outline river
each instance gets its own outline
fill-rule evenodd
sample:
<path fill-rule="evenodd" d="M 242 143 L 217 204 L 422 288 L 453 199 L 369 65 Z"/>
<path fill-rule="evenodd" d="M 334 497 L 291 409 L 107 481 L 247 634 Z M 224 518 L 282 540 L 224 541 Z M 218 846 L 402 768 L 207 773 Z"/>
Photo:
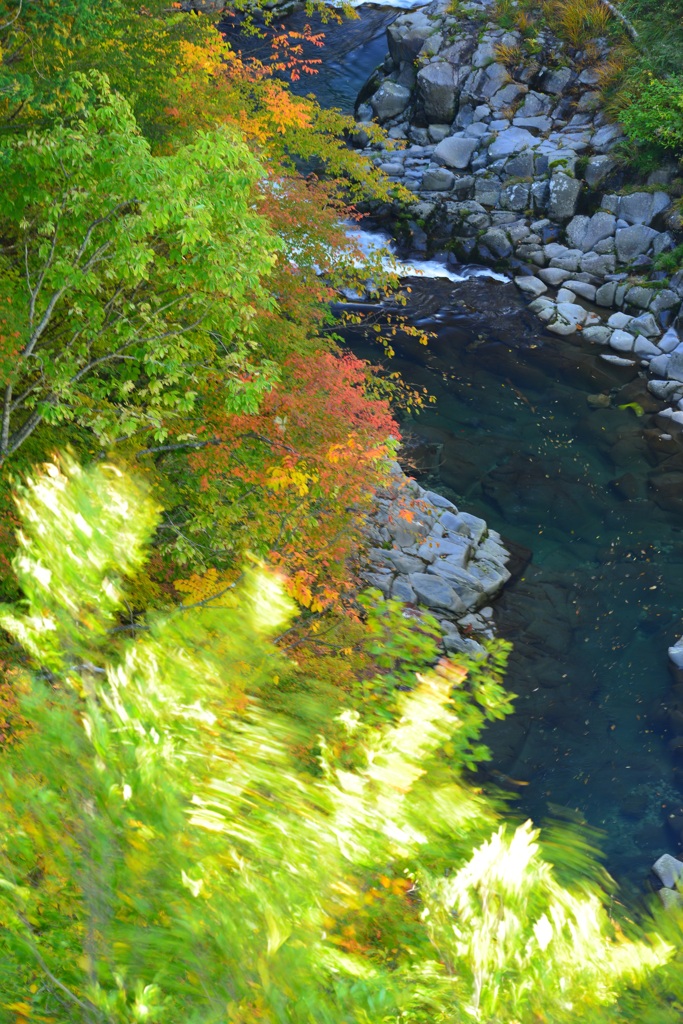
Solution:
<path fill-rule="evenodd" d="M 673 762 L 661 726 L 661 703 L 670 687 L 667 648 L 681 633 L 682 520 L 675 499 L 666 510 L 652 500 L 657 442 L 646 433 L 655 404 L 632 370 L 607 363 L 595 349 L 547 334 L 512 284 L 478 276 L 459 282 L 424 277 L 411 280 L 410 316 L 435 334 L 427 350 L 404 337 L 391 364 L 410 382 L 428 388 L 438 401 L 413 420 L 404 420 L 406 467 L 467 510 L 482 516 L 515 546 L 520 573 L 494 606 L 498 632 L 515 644 L 506 682 L 517 695 L 517 715 L 487 731 L 496 769 L 508 778 L 507 789 L 517 794 L 518 810 L 540 822 L 560 806 L 573 809 L 601 831 L 609 869 L 619 880 L 642 884 L 655 857 L 677 849 L 669 823 L 683 816 L 679 766 Z M 319 75 L 294 84 L 296 92 L 314 92 L 321 103 L 351 112 L 357 91 L 386 53 L 385 29 L 396 13 L 387 7 L 360 7 L 360 20 L 325 29 L 328 41 Z M 377 361 L 382 355 L 366 338 L 348 337 L 355 351 Z M 609 408 L 588 403 L 599 394 L 611 396 Z"/>

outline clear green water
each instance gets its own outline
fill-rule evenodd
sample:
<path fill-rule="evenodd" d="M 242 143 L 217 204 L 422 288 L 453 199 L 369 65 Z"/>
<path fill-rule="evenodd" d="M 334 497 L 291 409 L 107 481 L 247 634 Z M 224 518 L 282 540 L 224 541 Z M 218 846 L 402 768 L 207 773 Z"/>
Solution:
<path fill-rule="evenodd" d="M 530 552 L 531 562 L 495 605 L 499 633 L 515 643 L 507 683 L 518 696 L 516 716 L 488 732 L 495 768 L 511 778 L 506 788 L 519 794 L 519 809 L 539 821 L 557 805 L 576 809 L 593 825 L 604 830 L 603 844 L 613 874 L 643 880 L 651 863 L 660 853 L 677 849 L 665 820 L 681 806 L 669 754 L 657 723 L 658 704 L 670 686 L 667 647 L 682 631 L 683 518 L 658 507 L 649 497 L 648 479 L 654 468 L 642 434 L 650 419 L 616 407 L 639 393 L 645 404 L 644 382 L 627 382 L 630 373 L 609 367 L 597 354 L 544 334 L 511 287 L 480 279 L 456 285 L 433 281 L 413 282 L 413 317 L 437 333 L 427 350 L 405 340 L 394 365 L 412 383 L 427 386 L 438 401 L 413 421 L 405 421 L 406 457 L 418 475 Z M 612 392 L 611 408 L 591 409 L 586 396 Z M 616 495 L 611 482 L 628 473 L 629 501 Z"/>

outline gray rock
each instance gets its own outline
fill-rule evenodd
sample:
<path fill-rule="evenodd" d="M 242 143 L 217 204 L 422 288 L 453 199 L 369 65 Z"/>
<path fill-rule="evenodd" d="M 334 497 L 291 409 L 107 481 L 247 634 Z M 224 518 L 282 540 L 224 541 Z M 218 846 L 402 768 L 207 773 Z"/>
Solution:
<path fill-rule="evenodd" d="M 568 220 L 574 216 L 578 199 L 581 189 L 581 183 L 575 179 L 570 177 L 562 172 L 555 172 L 551 178 L 548 208 L 549 216 L 554 220 L 561 221 Z"/>
<path fill-rule="evenodd" d="M 478 178 L 475 180 L 474 193 L 474 197 L 476 201 L 485 206 L 494 206 L 498 203 L 501 192 L 501 185 L 496 179 Z"/>
<path fill-rule="evenodd" d="M 657 292 L 649 307 L 652 313 L 656 315 L 665 310 L 671 309 L 677 306 L 680 302 L 679 296 L 673 291 L 669 289 L 664 289 Z"/>
<path fill-rule="evenodd" d="M 595 300 L 598 305 L 605 307 L 609 307 L 613 306 L 617 286 L 616 282 L 607 282 L 598 288 L 597 288 Z"/>
<path fill-rule="evenodd" d="M 489 147 L 488 153 L 490 161 L 505 157 L 511 156 L 529 147 L 534 145 L 535 141 L 534 137 L 527 129 L 511 127 L 500 132 L 498 136 Z"/>
<path fill-rule="evenodd" d="M 498 592 L 502 587 L 511 577 L 509 570 L 499 563 L 486 559 L 479 559 L 470 565 L 469 570 L 470 574 L 481 586 L 485 595 L 489 598 Z"/>
<path fill-rule="evenodd" d="M 595 277 L 603 277 L 608 274 L 614 273 L 615 267 L 615 256 L 608 254 L 602 255 L 594 252 L 590 252 L 583 255 L 580 260 L 580 265 L 581 271 Z"/>
<path fill-rule="evenodd" d="M 431 58 L 438 54 L 443 44 L 443 35 L 439 32 L 435 32 L 426 39 L 418 55 L 421 58 Z"/>
<path fill-rule="evenodd" d="M 480 643 L 469 637 L 464 638 L 458 634 L 449 634 L 443 638 L 443 643 L 445 650 L 449 653 L 454 653 L 461 654 L 474 659 L 480 660 L 488 656 L 486 650 Z"/>
<path fill-rule="evenodd" d="M 533 312 L 545 323 L 555 319 L 557 310 L 555 302 L 545 296 L 541 296 L 529 303 L 529 309 Z"/>
<path fill-rule="evenodd" d="M 472 56 L 470 63 L 475 68 L 483 68 L 495 62 L 496 56 L 496 43 L 492 40 L 484 38 L 479 44 Z"/>
<path fill-rule="evenodd" d="M 597 287 L 584 281 L 570 279 L 565 282 L 565 287 L 573 292 L 577 295 L 591 302 L 595 302 Z"/>
<path fill-rule="evenodd" d="M 386 596 L 390 595 L 393 577 L 390 573 L 374 573 L 368 572 L 366 573 L 360 573 L 361 577 L 370 587 L 374 587 L 378 589 Z"/>
<path fill-rule="evenodd" d="M 634 318 L 630 315 L 620 311 L 611 315 L 608 319 L 607 323 L 611 328 L 623 330 L 628 327 L 629 327 L 631 322 Z"/>
<path fill-rule="evenodd" d="M 661 353 L 655 344 L 650 340 L 642 335 L 638 335 L 636 338 L 633 349 L 634 353 L 648 359 L 659 356 Z"/>
<path fill-rule="evenodd" d="M 565 90 L 573 79 L 574 75 L 570 68 L 566 67 L 560 67 L 560 68 L 548 71 L 544 75 L 542 79 L 542 87 L 544 92 L 556 95 Z"/>
<path fill-rule="evenodd" d="M 667 358 L 666 373 L 667 379 L 683 382 L 683 352 L 678 351 L 673 351 Z"/>
<path fill-rule="evenodd" d="M 652 870 L 666 888 L 676 889 L 678 883 L 683 877 L 683 862 L 667 854 L 663 854 L 653 865 Z"/>
<path fill-rule="evenodd" d="M 512 246 L 507 236 L 503 230 L 499 228 L 489 228 L 483 235 L 480 242 L 490 251 L 495 258 L 504 259 L 512 254 Z"/>
<path fill-rule="evenodd" d="M 522 105 L 518 110 L 518 116 L 529 118 L 527 117 L 547 116 L 552 108 L 553 104 L 552 99 L 548 96 L 535 91 L 529 91 L 526 96 Z"/>
<path fill-rule="evenodd" d="M 661 355 L 656 357 L 649 362 L 649 372 L 657 376 L 663 377 L 667 376 L 668 365 L 670 356 L 666 354 Z"/>
<path fill-rule="evenodd" d="M 538 272 L 538 276 L 545 282 L 552 287 L 557 287 L 570 278 L 571 278 L 571 271 L 566 270 L 559 268 L 552 267 L 550 268 L 542 269 Z"/>
<path fill-rule="evenodd" d="M 602 345 L 606 345 L 609 344 L 612 332 L 608 327 L 602 326 L 592 326 L 584 329 L 582 333 L 582 338 L 587 341 Z"/>
<path fill-rule="evenodd" d="M 673 395 L 680 386 L 677 382 L 673 381 L 653 380 L 649 380 L 647 386 L 649 391 L 661 400 L 666 401 Z"/>
<path fill-rule="evenodd" d="M 582 255 L 580 250 L 575 250 L 567 249 L 563 254 L 553 257 L 550 262 L 551 266 L 570 271 L 574 274 L 579 268 L 580 262 Z"/>
<path fill-rule="evenodd" d="M 606 125 L 599 129 L 592 138 L 592 144 L 593 148 L 596 153 L 605 153 L 612 148 L 617 141 L 625 136 L 618 125 L 611 125 Z"/>
<path fill-rule="evenodd" d="M 427 130 L 429 138 L 435 144 L 437 144 L 452 133 L 452 128 L 450 124 L 430 124 Z"/>
<path fill-rule="evenodd" d="M 641 224 L 649 225 L 653 216 L 653 201 L 654 197 L 652 193 L 637 192 L 627 195 L 619 196 L 618 214 L 619 218 L 627 222 L 628 225 Z"/>
<path fill-rule="evenodd" d="M 675 248 L 675 240 L 673 236 L 670 232 L 666 231 L 658 234 L 653 243 L 653 251 L 656 256 Z"/>
<path fill-rule="evenodd" d="M 506 161 L 504 173 L 506 177 L 512 177 L 529 178 L 533 176 L 534 164 L 534 159 L 531 151 L 521 151 Z"/>
<path fill-rule="evenodd" d="M 494 113 L 502 112 L 508 110 L 527 90 L 526 86 L 522 86 L 515 82 L 510 82 L 497 91 L 491 98 L 490 103 Z"/>
<path fill-rule="evenodd" d="M 477 146 L 477 140 L 459 135 L 450 137 L 445 139 L 435 147 L 433 155 L 435 160 L 440 163 L 456 169 L 466 169 Z"/>
<path fill-rule="evenodd" d="M 405 61 L 412 61 L 421 50 L 426 40 L 435 29 L 434 24 L 423 11 L 419 10 L 399 17 L 387 29 L 387 38 L 390 54 L 396 66 Z"/>
<path fill-rule="evenodd" d="M 633 335 L 626 331 L 619 329 L 615 329 L 612 333 L 610 341 L 611 347 L 619 351 L 625 352 L 629 352 L 633 351 L 635 339 Z"/>
<path fill-rule="evenodd" d="M 518 183 L 504 188 L 501 194 L 500 203 L 503 209 L 520 212 L 527 209 L 529 205 L 530 187 L 528 183 Z"/>
<path fill-rule="evenodd" d="M 389 176 L 398 177 L 403 175 L 405 171 L 403 163 L 399 160 L 383 162 L 378 165 L 380 170 Z"/>
<path fill-rule="evenodd" d="M 657 896 L 661 903 L 665 911 L 674 913 L 678 915 L 683 908 L 683 894 L 677 890 L 671 889 L 667 887 L 663 887 L 657 891 Z"/>
<path fill-rule="evenodd" d="M 593 86 L 600 84 L 600 75 L 594 68 L 588 68 L 579 75 L 578 82 L 584 85 Z"/>
<path fill-rule="evenodd" d="M 479 89 L 479 94 L 481 98 L 489 100 L 504 86 L 510 82 L 510 74 L 502 64 L 494 63 L 485 68 L 483 82 Z"/>
<path fill-rule="evenodd" d="M 630 263 L 636 256 L 647 252 L 651 245 L 653 240 L 657 233 L 651 228 L 644 225 L 635 225 L 617 230 L 615 238 L 616 250 L 618 258 L 621 263 Z"/>
<path fill-rule="evenodd" d="M 568 242 L 571 247 L 581 249 L 584 253 L 594 250 L 596 244 L 605 239 L 614 236 L 616 228 L 616 220 L 613 214 L 603 212 L 598 212 L 591 217 L 583 216 L 574 216 L 566 228 Z"/>
<path fill-rule="evenodd" d="M 438 559 L 427 568 L 427 574 L 444 579 L 468 608 L 484 603 L 484 589 L 480 582 L 469 571 L 453 563 L 448 559 Z"/>
<path fill-rule="evenodd" d="M 625 299 L 626 303 L 641 309 L 648 309 L 654 294 L 653 290 L 640 286 L 633 286 L 626 292 Z"/>
<path fill-rule="evenodd" d="M 408 578 L 408 582 L 420 602 L 431 608 L 440 609 L 447 609 L 461 615 L 465 613 L 467 609 L 465 602 L 461 599 L 453 588 L 442 577 L 427 573 L 413 573 Z"/>
<path fill-rule="evenodd" d="M 512 122 L 513 126 L 528 129 L 537 130 L 542 133 L 549 132 L 553 124 L 549 117 L 541 115 L 527 117 L 516 115 Z"/>
<path fill-rule="evenodd" d="M 514 281 L 518 288 L 526 294 L 534 298 L 547 292 L 547 285 L 540 281 L 536 277 L 530 276 L 523 277 L 515 277 Z"/>
<path fill-rule="evenodd" d="M 458 510 L 454 503 L 444 496 L 436 492 L 426 490 L 423 491 L 421 496 L 423 501 L 433 506 L 438 509 L 442 509 L 447 510 L 457 515 Z"/>
<path fill-rule="evenodd" d="M 475 544 L 479 544 L 488 531 L 487 523 L 479 517 L 467 512 L 459 512 L 459 518 L 468 531 Z"/>
<path fill-rule="evenodd" d="M 443 60 L 428 64 L 417 73 L 417 91 L 424 104 L 424 110 L 427 121 L 439 124 L 449 123 L 453 121 L 457 107 L 458 94 L 453 66 Z"/>
<path fill-rule="evenodd" d="M 670 327 L 660 339 L 659 338 L 658 346 L 661 351 L 665 353 L 671 353 L 678 347 L 679 343 L 678 333 L 674 327 Z"/>
<path fill-rule="evenodd" d="M 581 96 L 576 108 L 578 114 L 584 114 L 594 112 L 598 107 L 601 100 L 601 93 L 598 91 L 588 91 Z M 577 118 L 573 118 L 571 123 L 572 125 Z"/>
<path fill-rule="evenodd" d="M 428 537 L 418 550 L 418 555 L 427 562 L 432 563 L 440 558 L 448 556 L 455 565 L 464 566 L 470 557 L 472 546 L 471 539 L 461 534 L 454 535 L 442 538 Z"/>
<path fill-rule="evenodd" d="M 556 319 L 548 324 L 548 329 L 562 336 L 564 336 L 575 333 L 577 326 L 583 324 L 587 316 L 587 311 L 581 306 L 575 303 L 567 302 L 560 302 L 557 304 Z"/>
<path fill-rule="evenodd" d="M 586 182 L 591 189 L 596 189 L 600 184 L 608 175 L 616 165 L 615 161 L 610 157 L 606 155 L 598 155 L 590 158 L 586 166 L 584 176 Z"/>
<path fill-rule="evenodd" d="M 444 191 L 451 190 L 455 181 L 455 175 L 450 171 L 443 167 L 428 170 L 424 174 L 422 180 L 422 188 L 427 191 Z"/>
<path fill-rule="evenodd" d="M 593 251 L 600 255 L 609 254 L 615 254 L 615 243 L 613 238 L 607 238 L 594 244 Z"/>
<path fill-rule="evenodd" d="M 413 604 L 417 602 L 416 595 L 408 580 L 402 576 L 397 576 L 394 580 L 391 589 L 391 596 L 397 600 L 407 603 Z"/>
<path fill-rule="evenodd" d="M 531 187 L 531 194 L 534 208 L 538 210 L 546 210 L 549 198 L 549 181 L 534 181 Z"/>
<path fill-rule="evenodd" d="M 385 81 L 371 98 L 370 102 L 378 120 L 383 122 L 402 113 L 408 105 L 411 95 L 410 90 L 405 87 L 389 81 Z"/>
<path fill-rule="evenodd" d="M 466 136 L 480 139 L 485 135 L 491 134 L 487 125 L 481 122 L 473 123 L 464 129 L 463 134 Z"/>
<path fill-rule="evenodd" d="M 409 573 L 424 571 L 425 567 L 423 561 L 418 557 L 406 554 L 396 549 L 389 549 L 384 552 L 388 561 L 393 565 L 397 572 L 404 574 L 411 574 Z"/>

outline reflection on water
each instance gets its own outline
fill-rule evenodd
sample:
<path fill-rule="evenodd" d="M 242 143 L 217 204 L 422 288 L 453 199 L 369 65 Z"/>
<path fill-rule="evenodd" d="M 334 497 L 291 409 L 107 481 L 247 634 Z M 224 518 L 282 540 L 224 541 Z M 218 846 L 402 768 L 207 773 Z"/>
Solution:
<path fill-rule="evenodd" d="M 518 695 L 517 714 L 489 731 L 496 773 L 491 776 L 519 795 L 521 809 L 539 821 L 555 804 L 579 809 L 592 824 L 603 828 L 612 871 L 642 877 L 655 857 L 673 846 L 665 827 L 666 815 L 681 802 L 673 786 L 669 756 L 652 722 L 653 706 L 669 685 L 666 647 L 682 632 L 680 577 L 683 570 L 683 535 L 678 517 L 659 508 L 650 498 L 646 480 L 652 470 L 643 439 L 643 420 L 617 406 L 637 398 L 646 409 L 654 407 L 642 381 L 568 342 L 543 335 L 539 324 L 527 313 L 512 287 L 481 279 L 458 283 L 412 280 L 413 315 L 437 334 L 426 351 L 406 338 L 395 365 L 412 384 L 426 385 L 438 400 L 415 421 L 403 423 L 409 437 L 407 451 L 420 475 L 529 553 L 532 559 L 495 607 L 500 634 L 515 642 L 507 683 Z M 610 408 L 591 408 L 586 396 L 612 392 Z"/>

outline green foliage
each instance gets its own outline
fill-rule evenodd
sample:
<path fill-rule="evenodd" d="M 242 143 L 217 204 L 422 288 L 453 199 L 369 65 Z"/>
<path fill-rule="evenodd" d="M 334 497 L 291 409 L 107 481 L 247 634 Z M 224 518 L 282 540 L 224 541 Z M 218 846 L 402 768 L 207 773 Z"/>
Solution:
<path fill-rule="evenodd" d="M 294 718 L 263 703 L 287 663 L 267 637 L 283 627 L 293 612 L 275 577 L 251 572 L 227 608 L 198 607 L 140 623 L 134 640 L 107 631 L 124 594 L 119 574 L 137 569 L 156 522 L 157 510 L 141 488 L 110 465 L 84 471 L 64 459 L 27 482 L 19 498 L 24 527 L 16 569 L 27 600 L 22 611 L 4 608 L 0 622 L 19 642 L 27 641 L 39 671 L 24 682 L 21 704 L 33 728 L 0 765 L 0 982 L 4 1009 L 24 1018 L 69 1022 L 192 1024 L 279 1022 L 485 1022 L 599 1020 L 625 986 L 632 986 L 672 956 L 664 941 L 631 941 L 606 916 L 597 880 L 584 876 L 580 888 L 564 888 L 542 856 L 531 824 L 501 828 L 488 801 L 463 781 L 457 760 L 480 726 L 467 722 L 466 669 L 444 661 L 400 697 L 397 720 L 380 728 L 367 728 L 360 715 L 343 710 L 339 718 L 356 753 L 353 768 L 342 766 L 325 740 L 318 775 L 297 768 L 294 752 L 302 737 Z M 505 700 L 483 673 L 474 684 L 488 715 L 504 712 Z"/>
<path fill-rule="evenodd" d="M 683 243 L 670 251 L 661 253 L 655 258 L 654 263 L 655 269 L 667 272 L 669 274 L 673 274 L 683 266 Z"/>
<path fill-rule="evenodd" d="M 683 153 L 683 76 L 671 76 L 666 79 L 655 78 L 651 72 L 646 72 L 628 93 L 628 105 L 620 112 L 619 119 L 626 132 L 632 139 L 641 144 L 653 145 L 677 153 Z"/>
<path fill-rule="evenodd" d="M 200 379 L 213 364 L 222 367 L 228 407 L 249 384 L 243 381 L 244 357 L 253 341 L 254 302 L 263 310 L 273 309 L 273 301 L 263 284 L 282 245 L 253 208 L 261 169 L 244 145 L 225 129 L 203 134 L 171 156 L 155 157 L 137 128 L 126 100 L 111 92 L 106 78 L 93 71 L 89 76 L 73 75 L 53 127 L 0 143 L 3 189 L 0 198 L 0 228 L 2 233 L 0 303 L 1 376 L 4 389 L 0 454 L 6 457 L 19 448 L 41 422 L 87 424 L 99 437 L 111 439 L 144 426 L 162 439 L 168 418 L 191 409 Z"/>

